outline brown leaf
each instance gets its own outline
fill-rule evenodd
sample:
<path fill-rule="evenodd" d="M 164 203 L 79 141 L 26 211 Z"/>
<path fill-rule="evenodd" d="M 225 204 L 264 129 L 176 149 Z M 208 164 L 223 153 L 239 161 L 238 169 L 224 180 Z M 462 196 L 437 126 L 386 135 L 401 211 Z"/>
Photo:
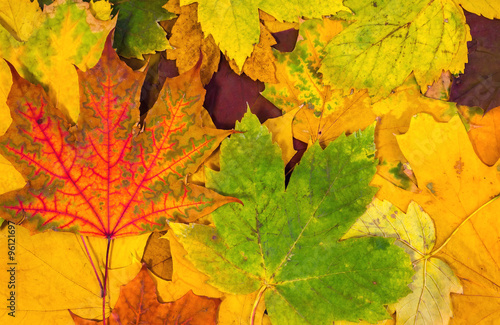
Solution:
<path fill-rule="evenodd" d="M 218 307 L 220 303 L 220 299 L 209 298 L 197 296 L 190 291 L 177 301 L 170 303 L 162 303 L 158 301 L 155 283 L 149 274 L 145 265 L 143 265 L 142 269 L 136 277 L 126 285 L 121 288 L 119 299 L 112 312 L 105 323 L 109 325 L 118 324 L 138 324 L 145 325 L 149 324 L 153 325 L 166 324 L 183 324 L 189 322 L 190 325 L 201 325 L 216 324 L 216 319 Z M 103 324 L 103 321 L 83 319 L 70 311 L 71 316 L 77 325 L 96 325 Z"/>

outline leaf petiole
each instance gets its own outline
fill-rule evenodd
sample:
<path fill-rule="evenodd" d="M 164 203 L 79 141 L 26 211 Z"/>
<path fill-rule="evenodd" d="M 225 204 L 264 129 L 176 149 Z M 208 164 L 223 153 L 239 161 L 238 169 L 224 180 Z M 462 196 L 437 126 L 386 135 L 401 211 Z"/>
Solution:
<path fill-rule="evenodd" d="M 101 280 L 99 276 L 96 268 L 93 262 L 93 260 L 87 246 L 83 235 L 80 236 L 86 251 L 87 255 L 88 256 L 93 269 L 97 279 L 98 280 L 101 291 L 101 295 L 102 297 L 103 290 L 103 286 Z"/>
<path fill-rule="evenodd" d="M 250 320 L 250 325 L 254 325 L 256 313 L 257 308 L 262 297 L 262 296 L 267 288 L 267 286 L 262 286 L 259 291 L 254 302 L 254 306 L 253 304 Z"/>

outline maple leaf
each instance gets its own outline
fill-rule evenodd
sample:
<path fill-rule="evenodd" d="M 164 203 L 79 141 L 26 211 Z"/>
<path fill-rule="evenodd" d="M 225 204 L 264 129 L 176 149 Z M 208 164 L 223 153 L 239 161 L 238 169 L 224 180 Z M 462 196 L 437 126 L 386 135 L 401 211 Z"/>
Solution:
<path fill-rule="evenodd" d="M 220 59 L 220 51 L 211 34 L 204 39 L 201 26 L 197 20 L 197 14 L 196 5 L 194 4 L 188 6 L 184 6 L 179 9 L 181 13 L 172 28 L 172 35 L 169 40 L 173 49 L 167 49 L 167 56 L 175 60 L 180 73 L 182 73 L 190 69 L 198 62 L 201 50 L 202 55 L 201 78 L 203 85 L 208 84 L 213 74 L 217 71 Z"/>
<path fill-rule="evenodd" d="M 186 322 L 193 325 L 216 324 L 217 309 L 220 303 L 220 299 L 195 296 L 191 291 L 177 301 L 172 303 L 162 303 L 158 302 L 155 283 L 149 274 L 146 267 L 144 265 L 141 270 L 133 280 L 121 288 L 119 299 L 107 321 L 106 324 L 149 324 L 153 325 L 162 324 L 182 324 Z M 103 324 L 103 322 L 84 319 L 70 312 L 76 325 L 82 325 Z"/>
<path fill-rule="evenodd" d="M 15 318 L 8 315 L 11 311 L 5 304 L 0 307 L 0 323 L 14 325 L 21 324 L 70 324 L 72 321 L 67 309 L 77 310 L 81 316 L 89 318 L 102 317 L 102 304 L 101 289 L 80 236 L 70 233 L 47 232 L 39 234 L 31 235 L 28 230 L 21 226 L 15 226 L 16 248 L 15 252 L 16 268 L 15 283 L 16 301 Z M 145 235 L 116 238 L 112 244 L 112 248 L 109 259 L 107 295 L 107 301 L 114 303 L 118 297 L 121 286 L 133 279 L 141 268 L 140 258 L 149 235 Z M 103 276 L 108 239 L 92 237 L 84 239 L 98 273 Z M 7 252 L 7 245 L 2 245 L 0 260 L 2 264 L 12 263 Z M 0 232 L 0 240 L 6 244 L 8 240 L 9 227 L 5 225 Z M 0 282 L 7 284 L 11 274 L 3 271 L 0 275 Z M 0 290 L 0 298 L 7 302 L 11 290 Z"/>
<path fill-rule="evenodd" d="M 410 190 L 414 184 L 414 180 L 410 171 L 405 166 L 407 161 L 400 149 L 396 139 L 398 135 L 406 133 L 408 131 L 412 117 L 416 114 L 421 113 L 427 113 L 432 115 L 436 121 L 446 122 L 458 112 L 454 103 L 450 103 L 425 97 L 421 94 L 415 78 L 412 75 L 404 84 L 394 90 L 392 95 L 371 105 L 374 113 L 378 116 L 378 121 L 375 134 L 375 142 L 377 149 L 376 156 L 381 162 L 378 168 L 378 174 L 401 187 Z"/>
<path fill-rule="evenodd" d="M 345 5 L 353 10 L 354 15 L 346 18 L 355 22 L 331 40 L 325 49 L 326 54 L 319 71 L 323 74 L 325 84 L 348 91 L 352 88 L 361 89 L 367 88 L 370 94 L 377 99 L 388 96 L 393 89 L 402 84 L 413 70 L 420 87 L 425 89 L 437 79 L 443 70 L 449 70 L 453 73 L 462 72 L 467 58 L 466 40 L 471 40 L 462 9 L 453 1 L 445 0 L 416 0 L 409 6 L 396 0 L 382 0 L 370 2 L 359 0 L 346 0 Z"/>
<path fill-rule="evenodd" d="M 34 83 L 42 84 L 49 93 L 51 99 L 59 109 L 63 110 L 73 121 L 77 121 L 79 113 L 78 75 L 74 66 L 83 71 L 95 65 L 98 61 L 108 34 L 115 24 L 115 20 L 103 21 L 95 19 L 88 8 L 88 4 L 79 0 L 73 1 L 58 0 L 49 6 L 45 6 L 44 10 L 40 18 L 41 22 L 39 28 L 34 29 L 28 39 L 24 42 L 20 42 L 5 29 L 0 27 L 0 56 L 9 61 L 23 77 Z"/>
<path fill-rule="evenodd" d="M 460 113 L 464 120 L 468 125 L 468 135 L 471 142 L 474 147 L 475 151 L 483 163 L 490 166 L 495 165 L 500 157 L 500 129 L 497 127 L 500 126 L 500 107 L 495 108 L 485 113 L 483 110 L 477 107 L 473 107 L 459 106 Z"/>
<path fill-rule="evenodd" d="M 110 0 L 114 4 L 113 13 L 119 12 L 114 39 L 114 46 L 122 57 L 143 59 L 143 54 L 151 54 L 171 47 L 166 37 L 166 33 L 158 23 L 160 20 L 168 20 L 177 16 L 161 7 L 166 4 L 168 0 L 150 0 L 146 1 L 138 0 Z"/>
<path fill-rule="evenodd" d="M 413 118 L 409 130 L 406 134 L 398 136 L 398 142 L 414 173 L 418 184 L 418 192 L 414 193 L 391 187 L 388 183 L 379 183 L 383 188 L 389 188 L 376 194 L 381 199 L 389 199 L 405 210 L 405 199 L 414 200 L 426 210 L 433 219 L 436 227 L 436 247 L 431 254 L 446 261 L 453 269 L 458 277 L 463 280 L 463 295 L 451 296 L 455 307 L 453 322 L 469 324 L 498 319 L 500 308 L 500 297 L 498 289 L 500 285 L 500 268 L 498 238 L 500 234 L 500 226 L 497 215 L 500 201 L 496 200 L 500 192 L 500 180 L 498 176 L 498 164 L 490 167 L 482 163 L 476 155 L 467 135 L 465 128 L 458 116 L 454 117 L 447 123 L 439 123 L 426 113 Z"/>
<path fill-rule="evenodd" d="M 300 25 L 299 35 L 302 40 L 297 43 L 293 52 L 289 53 L 281 53 L 274 51 L 277 61 L 277 74 L 278 84 L 266 84 L 266 88 L 262 94 L 279 108 L 286 112 L 298 107 L 302 107 L 294 119 L 293 133 L 295 138 L 306 143 L 318 141 L 324 146 L 345 132 L 349 133 L 366 127 L 374 122 L 376 116 L 371 112 L 370 100 L 366 91 L 357 92 L 345 97 L 341 93 L 324 84 L 318 69 L 323 58 L 322 50 L 329 40 L 342 30 L 342 22 L 326 19 L 322 20 L 308 20 Z"/>
<path fill-rule="evenodd" d="M 70 127 L 70 123 L 49 101 L 40 86 L 35 86 L 16 75 L 9 100 L 14 122 L 5 135 L 0 138 L 2 153 L 29 180 L 29 185 L 18 191 L 10 192 L 0 196 L 2 218 L 18 221 L 25 218 L 24 224 L 32 230 L 42 231 L 52 229 L 79 232 L 83 234 L 113 238 L 163 228 L 167 219 L 191 221 L 229 201 L 215 193 L 194 185 L 184 185 L 183 180 L 187 174 L 195 171 L 200 163 L 215 149 L 220 141 L 231 132 L 201 127 L 199 117 L 204 90 L 199 80 L 199 66 L 180 77 L 168 80 L 160 94 L 160 98 L 144 120 L 145 128 L 138 136 L 134 126 L 138 121 L 138 103 L 140 86 L 145 74 L 134 72 L 118 59 L 109 39 L 99 64 L 87 72 L 79 72 L 82 113 L 76 127 Z"/>
<path fill-rule="evenodd" d="M 305 1 L 301 0 L 292 2 L 286 1 L 260 1 L 254 0 L 241 3 L 233 3 L 227 0 L 223 1 L 213 0 L 181 0 L 180 5 L 186 5 L 198 2 L 198 19 L 206 36 L 211 34 L 223 53 L 227 54 L 228 57 L 234 59 L 237 66 L 241 69 L 246 59 L 252 52 L 255 44 L 259 43 L 259 18 L 258 9 L 263 11 L 281 21 L 297 22 L 300 16 L 304 16 L 310 18 L 319 18 L 324 15 L 328 15 L 333 14 L 341 10 L 345 10 L 349 11 L 349 9 L 342 5 L 342 1 L 331 1 L 325 2 L 320 0 L 310 1 Z"/>
<path fill-rule="evenodd" d="M 473 106 L 478 106 L 482 108 L 486 111 L 495 107 L 500 106 L 500 64 L 497 59 L 500 48 L 500 35 L 498 35 L 500 24 L 500 20 L 492 20 L 469 13 L 466 13 L 467 22 L 471 28 L 472 41 L 468 45 L 468 63 L 466 64 L 464 73 L 454 79 L 451 87 L 450 100 L 462 105 Z"/>
<path fill-rule="evenodd" d="M 404 249 L 411 257 L 415 272 L 410 288 L 413 292 L 390 307 L 396 311 L 397 324 L 405 324 L 410 322 L 414 324 L 447 324 L 452 316 L 451 293 L 462 293 L 462 288 L 459 280 L 448 265 L 440 259 L 431 256 L 435 241 L 435 230 L 431 218 L 415 202 L 409 203 L 407 215 L 389 202 L 376 199 L 369 205 L 367 210 L 341 239 L 380 236 L 386 238 L 396 238 L 396 244 Z"/>
<path fill-rule="evenodd" d="M 37 28 L 40 23 L 41 13 L 40 7 L 36 1 L 24 0 L 5 0 L 0 3 L 0 21 L 3 27 L 9 31 L 18 41 L 23 42 L 28 40 L 35 28 Z"/>
<path fill-rule="evenodd" d="M 171 224 L 171 229 L 188 252 L 188 257 L 196 267 L 210 276 L 209 283 L 223 291 L 234 294 L 249 294 L 259 290 L 257 301 L 264 295 L 268 313 L 272 322 L 292 324 L 315 323 L 327 324 L 336 319 L 376 321 L 388 316 L 382 304 L 390 303 L 407 294 L 412 273 L 408 257 L 401 249 L 391 245 L 392 241 L 380 238 L 356 239 L 339 243 L 338 240 L 364 210 L 375 190 L 367 184 L 375 172 L 376 161 L 366 156 L 373 155 L 373 129 L 348 137 L 340 137 L 323 151 L 317 143 L 305 153 L 300 164 L 295 168 L 285 193 L 284 166 L 279 147 L 272 143 L 270 134 L 250 112 L 235 128 L 245 133 L 235 134 L 221 145 L 221 172 L 207 172 L 207 186 L 240 198 L 244 204 L 223 207 L 212 214 L 216 228 L 200 225 Z"/>

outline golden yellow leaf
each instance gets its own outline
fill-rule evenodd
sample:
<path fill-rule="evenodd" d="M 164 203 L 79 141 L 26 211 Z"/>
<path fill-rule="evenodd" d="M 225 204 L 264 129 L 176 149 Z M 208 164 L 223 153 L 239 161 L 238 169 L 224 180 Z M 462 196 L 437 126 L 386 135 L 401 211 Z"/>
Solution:
<path fill-rule="evenodd" d="M 7 63 L 2 59 L 0 59 L 0 135 L 4 134 L 12 122 L 12 118 L 10 112 L 10 110 L 7 104 L 7 98 L 11 88 L 12 84 L 12 77 L 10 69 Z"/>
<path fill-rule="evenodd" d="M 296 151 L 293 146 L 292 123 L 295 116 L 300 109 L 301 108 L 297 108 L 279 117 L 273 118 L 266 120 L 263 124 L 268 128 L 271 133 L 273 142 L 277 143 L 280 147 L 282 151 L 282 156 L 285 166 L 295 154 Z"/>
<path fill-rule="evenodd" d="M 0 2 L 0 24 L 9 31 L 13 37 L 22 42 L 28 40 L 34 29 L 38 28 L 41 22 L 41 15 L 42 13 L 39 6 L 38 1 L 24 0 L 4 0 Z"/>
<path fill-rule="evenodd" d="M 235 60 L 229 60 L 230 67 L 237 73 L 240 74 L 243 72 L 252 79 L 270 83 L 277 83 L 276 75 L 275 58 L 271 47 L 276 44 L 276 41 L 268 29 L 262 24 L 260 24 L 260 38 L 258 43 L 254 47 L 252 54 L 248 57 L 243 65 L 242 71 L 237 65 Z"/>
<path fill-rule="evenodd" d="M 469 127 L 468 135 L 477 154 L 484 163 L 491 166 L 495 164 L 500 157 L 500 107 L 493 108 L 486 113 L 479 107 L 473 107 L 459 106 L 459 110 L 461 114 L 467 122 Z"/>
<path fill-rule="evenodd" d="M 458 3 L 466 10 L 475 14 L 484 16 L 490 19 L 496 18 L 496 19 L 500 18 L 500 3 L 496 0 L 457 0 Z"/>
<path fill-rule="evenodd" d="M 101 289 L 84 247 L 80 236 L 68 233 L 48 232 L 30 236 L 29 231 L 22 226 L 15 226 L 16 247 L 15 253 L 15 274 L 16 314 L 15 318 L 8 316 L 9 309 L 5 305 L 1 307 L 0 324 L 71 324 L 71 316 L 67 310 L 72 309 L 81 316 L 88 318 L 102 319 L 102 306 Z M 108 273 L 109 279 L 107 304 L 106 309 L 108 314 L 115 303 L 119 294 L 120 286 L 130 281 L 141 268 L 140 258 L 149 235 L 142 235 L 113 240 L 111 248 L 110 263 Z M 107 239 L 97 238 L 86 238 L 86 244 L 89 250 L 100 277 L 103 279 L 106 254 Z M 8 265 L 7 245 L 2 245 L 3 249 L 0 258 L 0 262 L 4 266 Z M 0 241 L 7 243 L 9 225 L 0 231 Z M 5 286 L 9 283 L 10 273 L 3 271 L 0 275 L 0 280 Z M 0 298 L 5 302 L 10 294 L 10 290 L 0 290 Z"/>
<path fill-rule="evenodd" d="M 414 179 L 411 175 L 406 175 L 403 164 L 407 162 L 396 141 L 396 136 L 407 132 L 409 127 L 412 116 L 419 113 L 426 113 L 430 114 L 438 121 L 446 121 L 456 114 L 456 109 L 455 104 L 425 97 L 420 93 L 419 87 L 415 79 L 411 77 L 403 85 L 399 87 L 388 97 L 373 104 L 373 111 L 379 118 L 376 129 L 375 137 L 375 141 L 377 148 L 377 157 L 381 162 L 378 173 L 385 178 L 390 180 L 399 186 L 408 189 L 412 187 Z"/>
<path fill-rule="evenodd" d="M 204 85 L 208 84 L 213 74 L 217 71 L 220 59 L 220 51 L 211 35 L 205 38 L 197 19 L 197 4 L 190 4 L 192 5 L 180 7 L 180 14 L 172 29 L 172 35 L 169 41 L 174 49 L 167 49 L 167 58 L 176 60 L 176 65 L 180 73 L 187 71 L 193 67 L 198 61 L 202 54 L 201 75 L 201 80 Z"/>
<path fill-rule="evenodd" d="M 262 21 L 264 25 L 271 33 L 275 33 L 283 31 L 290 29 L 299 29 L 299 23 L 297 22 L 293 22 L 279 21 L 272 16 L 263 11 L 259 10 L 259 16 Z"/>
<path fill-rule="evenodd" d="M 260 299 L 254 315 L 254 320 L 252 324 L 251 320 L 253 307 L 257 297 L 258 291 L 247 295 L 231 295 L 229 294 L 224 297 L 219 309 L 218 325 L 259 325 L 264 323 L 264 317 L 265 305 L 264 299 Z"/>
<path fill-rule="evenodd" d="M 161 238 L 170 241 L 170 246 L 173 264 L 173 270 L 172 281 L 158 281 L 157 286 L 158 294 L 161 298 L 163 302 L 174 301 L 180 298 L 190 290 L 192 290 L 196 295 L 214 298 L 219 298 L 223 296 L 221 292 L 212 286 L 206 283 L 208 276 L 207 276 L 196 269 L 184 256 L 188 254 L 177 240 L 175 236 L 169 230 L 167 234 Z M 159 279 L 156 275 L 155 278 Z"/>
<path fill-rule="evenodd" d="M 0 59 L 0 136 L 4 134 L 9 127 L 12 121 L 10 110 L 6 102 L 12 83 L 12 77 L 10 69 L 7 63 L 2 59 Z M 14 190 L 22 188 L 26 183 L 21 173 L 16 170 L 10 161 L 9 161 L 0 154 L 0 194 L 2 194 Z"/>
<path fill-rule="evenodd" d="M 448 123 L 438 123 L 430 115 L 420 114 L 412 120 L 409 131 L 405 134 L 398 136 L 398 142 L 402 151 L 412 168 L 418 183 L 418 193 L 413 193 L 385 185 L 386 189 L 382 188 L 385 197 L 402 205 L 409 198 L 416 201 L 433 217 L 436 228 L 436 247 L 429 255 L 441 258 L 451 266 L 463 283 L 463 295 L 455 295 L 452 300 L 455 305 L 453 324 L 493 324 L 499 319 L 500 303 L 500 224 L 497 212 L 500 208 L 500 202 L 497 198 L 500 192 L 500 179 L 498 171 L 499 163 L 491 167 L 484 164 L 476 155 L 467 135 L 464 125 L 458 116 L 453 117 Z M 384 184 L 379 177 L 376 183 Z"/>
<path fill-rule="evenodd" d="M 453 117 L 448 123 L 437 123 L 432 116 L 427 114 L 420 114 L 413 118 L 408 132 L 397 137 L 398 143 L 404 155 L 409 162 L 418 182 L 418 188 L 423 192 L 415 199 L 434 219 L 437 237 L 436 246 L 440 246 L 468 216 L 500 192 L 500 180 L 496 167 L 489 167 L 483 164 L 476 154 L 469 140 L 464 126 L 458 116 Z"/>
<path fill-rule="evenodd" d="M 9 161 L 0 154 L 0 194 L 19 189 L 25 186 L 26 182 L 23 177 L 21 173 L 16 170 L 10 161 Z"/>

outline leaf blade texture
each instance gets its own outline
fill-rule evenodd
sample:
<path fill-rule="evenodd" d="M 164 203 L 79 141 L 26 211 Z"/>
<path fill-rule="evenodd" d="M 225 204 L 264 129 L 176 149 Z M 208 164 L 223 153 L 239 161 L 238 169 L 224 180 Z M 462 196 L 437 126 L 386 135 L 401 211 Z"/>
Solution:
<path fill-rule="evenodd" d="M 371 239 L 364 241 L 336 242 L 363 211 L 375 190 L 367 186 L 374 172 L 375 162 L 367 156 L 373 151 L 373 129 L 348 137 L 341 137 L 323 151 L 317 143 L 304 156 L 301 163 L 294 171 L 286 192 L 284 186 L 283 163 L 279 148 L 272 144 L 270 133 L 259 123 L 257 118 L 248 113 L 236 129 L 244 132 L 224 143 L 221 150 L 221 172 L 207 172 L 207 183 L 222 193 L 229 193 L 241 199 L 244 205 L 230 205 L 216 211 L 213 216 L 216 227 L 175 225 L 171 228 L 189 253 L 188 258 L 201 270 L 211 276 L 209 283 L 228 293 L 249 294 L 265 287 L 265 299 L 270 318 L 274 322 L 326 324 L 335 319 L 362 320 L 374 321 L 388 316 L 379 300 L 394 301 L 407 293 L 411 269 L 407 255 L 392 245 L 390 240 Z M 371 286 L 365 291 L 352 283 L 362 283 L 362 287 Z M 366 268 L 357 263 L 362 260 L 369 261 Z"/>
<path fill-rule="evenodd" d="M 369 2 L 354 0 L 344 3 L 356 14 L 346 19 L 354 18 L 355 22 L 334 38 L 325 49 L 326 54 L 320 70 L 325 79 L 325 83 L 347 91 L 351 88 L 360 89 L 368 88 L 369 94 L 377 99 L 388 96 L 393 89 L 402 84 L 413 70 L 421 88 L 426 90 L 441 74 L 442 70 L 449 70 L 453 73 L 462 72 L 467 58 L 466 42 L 471 39 L 462 9 L 452 1 L 432 1 L 418 0 L 408 6 L 394 0 Z"/>
<path fill-rule="evenodd" d="M 396 238 L 396 244 L 404 249 L 411 257 L 415 272 L 412 284 L 410 284 L 411 293 L 390 307 L 396 311 L 396 324 L 448 324 L 453 314 L 451 299 L 451 293 L 463 293 L 462 286 L 450 266 L 440 259 L 429 255 L 434 250 L 435 236 L 435 229 L 431 218 L 416 202 L 411 202 L 406 214 L 387 201 L 374 199 L 366 211 L 343 237 L 343 239 L 376 236 L 388 238 Z"/>
<path fill-rule="evenodd" d="M 498 290 L 500 279 L 498 237 L 500 233 L 500 226 L 497 215 L 499 204 L 500 183 L 498 177 L 498 164 L 490 167 L 486 165 L 478 158 L 469 139 L 464 125 L 458 116 L 452 117 L 448 123 L 437 123 L 430 115 L 420 114 L 413 118 L 408 132 L 397 137 L 400 148 L 407 159 L 415 175 L 419 191 L 409 192 L 383 184 L 384 195 L 379 198 L 395 201 L 404 200 L 397 204 L 404 209 L 408 204 L 403 201 L 409 199 L 416 202 L 426 210 L 433 219 L 436 229 L 436 249 L 431 253 L 452 267 L 457 277 L 462 280 L 463 295 L 452 295 L 452 301 L 455 308 L 452 323 L 465 324 L 485 322 L 494 323 L 497 318 L 500 304 L 500 297 Z"/>
<path fill-rule="evenodd" d="M 145 119 L 145 126 L 140 133 L 137 127 L 140 89 L 144 73 L 134 72 L 118 59 L 109 38 L 103 56 L 97 66 L 87 72 L 79 72 L 82 113 L 75 128 L 61 112 L 51 105 L 41 87 L 32 85 L 17 75 L 9 99 L 15 122 L 1 139 L 2 153 L 29 180 L 28 187 L 2 195 L 2 215 L 11 220 L 24 220 L 25 225 L 34 231 L 53 229 L 78 232 L 89 235 L 113 238 L 118 236 L 131 235 L 164 227 L 168 219 L 192 221 L 226 201 L 215 193 L 194 185 L 185 185 L 183 181 L 185 175 L 195 170 L 229 132 L 202 126 L 199 117 L 204 90 L 199 80 L 199 66 L 181 76 L 166 83 L 158 100 Z"/>

